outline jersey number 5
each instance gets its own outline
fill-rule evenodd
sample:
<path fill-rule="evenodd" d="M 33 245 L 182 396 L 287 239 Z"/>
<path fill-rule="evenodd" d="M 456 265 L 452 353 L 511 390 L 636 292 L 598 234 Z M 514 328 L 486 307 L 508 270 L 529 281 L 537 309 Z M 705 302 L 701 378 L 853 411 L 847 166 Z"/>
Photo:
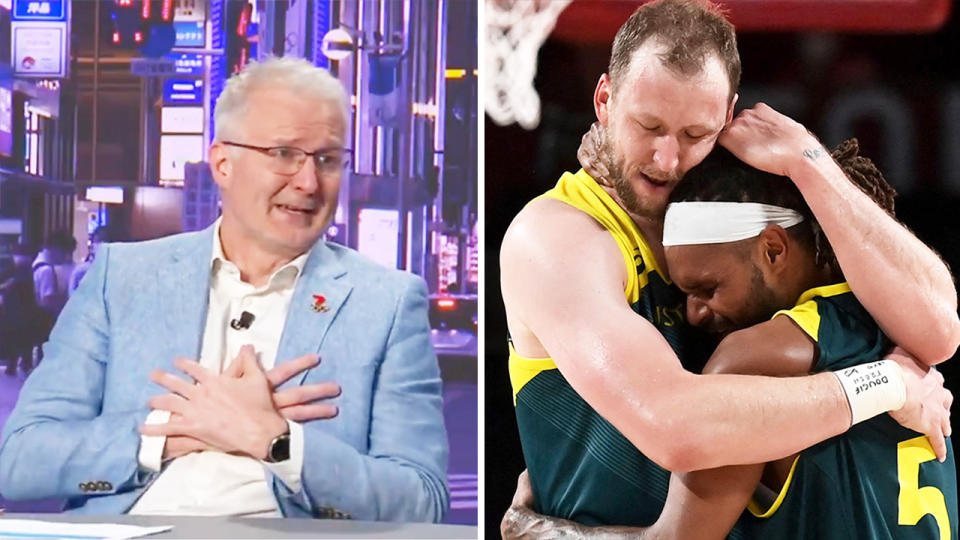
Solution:
<path fill-rule="evenodd" d="M 921 436 L 898 443 L 897 459 L 898 463 L 898 476 L 900 487 L 898 500 L 899 506 L 898 524 L 910 526 L 916 525 L 924 515 L 931 514 L 935 519 L 939 527 L 941 540 L 951 540 L 950 524 L 944 496 L 940 490 L 933 486 L 918 487 L 920 464 L 935 459 L 935 454 L 925 436 Z"/>

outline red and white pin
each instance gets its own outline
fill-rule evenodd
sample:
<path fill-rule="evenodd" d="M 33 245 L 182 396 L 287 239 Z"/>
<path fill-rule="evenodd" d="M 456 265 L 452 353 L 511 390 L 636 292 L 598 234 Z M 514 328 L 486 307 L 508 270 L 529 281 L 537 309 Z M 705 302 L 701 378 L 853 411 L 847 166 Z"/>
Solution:
<path fill-rule="evenodd" d="M 314 294 L 313 297 L 314 301 L 312 307 L 313 311 L 320 313 L 329 311 L 329 308 L 326 304 L 326 300 L 324 296 L 319 294 Z"/>

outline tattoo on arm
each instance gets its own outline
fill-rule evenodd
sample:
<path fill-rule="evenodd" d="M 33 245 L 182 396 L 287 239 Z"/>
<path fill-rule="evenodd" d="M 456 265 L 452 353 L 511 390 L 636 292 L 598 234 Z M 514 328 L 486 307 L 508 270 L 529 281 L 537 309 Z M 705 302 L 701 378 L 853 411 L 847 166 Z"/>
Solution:
<path fill-rule="evenodd" d="M 825 154 L 825 150 L 822 148 L 815 148 L 811 149 L 807 149 L 802 152 L 804 156 L 811 160 L 816 160 L 821 156 Z"/>

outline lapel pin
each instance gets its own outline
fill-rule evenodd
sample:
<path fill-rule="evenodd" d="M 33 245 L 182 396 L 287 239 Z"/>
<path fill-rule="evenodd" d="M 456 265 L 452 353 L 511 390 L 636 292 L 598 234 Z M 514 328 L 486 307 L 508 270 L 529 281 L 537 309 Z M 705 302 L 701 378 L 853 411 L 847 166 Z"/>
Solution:
<path fill-rule="evenodd" d="M 329 311 L 329 307 L 326 304 L 326 298 L 322 295 L 317 294 L 313 295 L 314 301 L 312 306 L 313 312 L 325 312 Z"/>

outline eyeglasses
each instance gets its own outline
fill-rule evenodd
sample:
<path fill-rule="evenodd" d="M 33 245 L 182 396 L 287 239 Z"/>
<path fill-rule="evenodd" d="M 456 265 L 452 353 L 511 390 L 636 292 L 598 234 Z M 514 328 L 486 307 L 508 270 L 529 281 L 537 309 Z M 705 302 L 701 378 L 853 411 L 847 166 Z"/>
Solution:
<path fill-rule="evenodd" d="M 299 148 L 286 146 L 266 147 L 223 141 L 223 144 L 236 147 L 258 151 L 270 157 L 269 163 L 270 171 L 282 175 L 293 175 L 299 172 L 303 166 L 308 156 L 312 158 L 317 172 L 326 175 L 330 175 L 341 172 L 347 163 L 348 151 L 342 148 L 333 148 L 321 149 L 314 152 L 308 152 Z"/>

